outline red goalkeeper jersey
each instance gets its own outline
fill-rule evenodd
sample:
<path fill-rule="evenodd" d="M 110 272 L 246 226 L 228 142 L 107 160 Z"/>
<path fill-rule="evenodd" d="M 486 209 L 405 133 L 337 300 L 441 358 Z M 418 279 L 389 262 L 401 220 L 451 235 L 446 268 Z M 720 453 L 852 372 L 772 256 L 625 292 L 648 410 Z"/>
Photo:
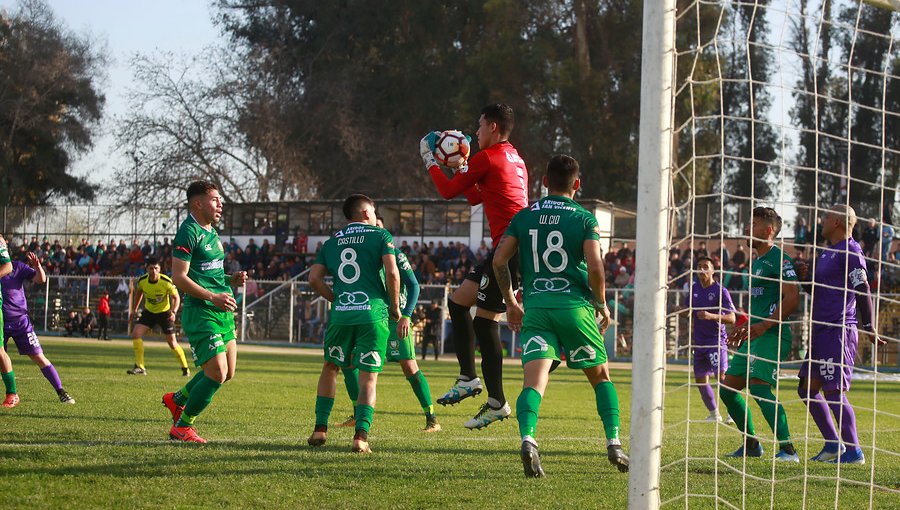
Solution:
<path fill-rule="evenodd" d="M 484 204 L 484 211 L 489 224 L 493 246 L 496 247 L 514 215 L 528 205 L 528 173 L 524 162 L 510 142 L 504 141 L 477 152 L 471 159 L 466 173 L 458 173 L 450 180 L 438 166 L 431 166 L 429 172 L 440 194 L 446 199 L 452 199 L 464 193 L 471 205 Z"/>

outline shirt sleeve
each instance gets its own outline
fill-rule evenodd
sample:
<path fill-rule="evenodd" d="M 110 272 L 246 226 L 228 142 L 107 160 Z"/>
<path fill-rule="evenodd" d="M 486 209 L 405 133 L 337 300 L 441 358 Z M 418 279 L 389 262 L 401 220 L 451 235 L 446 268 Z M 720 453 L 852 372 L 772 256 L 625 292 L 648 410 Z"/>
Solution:
<path fill-rule="evenodd" d="M 192 229 L 187 227 L 179 229 L 173 242 L 173 257 L 189 262 L 191 260 L 193 251 L 196 247 L 198 243 L 197 237 L 192 231 Z"/>
<path fill-rule="evenodd" d="M 382 251 L 381 255 L 395 255 L 395 247 L 393 243 L 393 239 L 391 234 L 387 230 L 383 230 L 382 237 L 383 241 L 382 246 Z"/>
<path fill-rule="evenodd" d="M 315 261 L 314 263 L 317 264 L 322 265 L 327 267 L 325 252 L 326 250 L 327 240 L 318 251 L 316 254 Z"/>
<path fill-rule="evenodd" d="M 19 270 L 22 277 L 22 280 L 26 280 L 30 281 L 36 276 L 37 272 L 34 268 L 25 264 L 19 265 Z"/>
<path fill-rule="evenodd" d="M 848 255 L 847 263 L 849 288 L 855 289 L 868 281 L 865 263 L 860 254 L 851 252 Z"/>
<path fill-rule="evenodd" d="M 458 173 L 454 175 L 452 179 L 448 179 L 442 170 L 438 167 L 434 166 L 429 169 L 429 173 L 439 192 L 444 199 L 452 199 L 464 193 L 475 186 L 483 178 L 490 166 L 490 161 L 487 155 L 482 152 L 480 152 L 474 156 L 470 162 L 468 171 L 464 173 Z M 467 193 L 466 198 L 472 200 Z M 480 199 L 480 192 L 478 196 Z"/>
<path fill-rule="evenodd" d="M 782 262 L 782 279 L 785 281 L 798 281 L 798 278 L 794 264 L 792 259 L 785 255 Z"/>
<path fill-rule="evenodd" d="M 504 233 L 504 236 L 507 236 L 519 239 L 520 237 L 518 226 L 521 220 L 520 213 L 516 213 L 518 214 L 514 215 Z"/>
<path fill-rule="evenodd" d="M 585 225 L 584 240 L 600 240 L 600 234 L 599 225 L 596 219 L 593 215 L 586 215 Z"/>
<path fill-rule="evenodd" d="M 402 252 L 396 251 L 397 263 L 400 273 L 401 280 L 405 286 L 407 293 L 407 299 L 405 308 L 401 312 L 402 316 L 410 317 L 418 301 L 420 289 L 417 279 L 406 256 Z"/>
<path fill-rule="evenodd" d="M 721 310 L 726 313 L 737 311 L 734 306 L 733 301 L 728 290 L 724 287 L 720 286 L 722 293 L 721 306 Z"/>
<path fill-rule="evenodd" d="M 0 264 L 10 263 L 11 259 L 9 254 L 8 247 L 5 245 L 0 245 Z"/>

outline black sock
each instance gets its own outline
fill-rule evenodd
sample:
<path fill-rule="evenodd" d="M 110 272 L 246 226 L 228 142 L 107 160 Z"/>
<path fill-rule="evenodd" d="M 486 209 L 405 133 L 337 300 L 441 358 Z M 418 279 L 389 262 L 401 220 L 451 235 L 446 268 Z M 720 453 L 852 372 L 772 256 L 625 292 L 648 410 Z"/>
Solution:
<path fill-rule="evenodd" d="M 785 443 L 781 445 L 781 450 L 791 455 L 797 454 L 796 453 L 796 451 L 792 444 L 793 443 Z"/>
<path fill-rule="evenodd" d="M 499 323 L 482 317 L 476 317 L 473 322 L 473 327 L 479 343 L 482 359 L 481 367 L 488 396 L 497 400 L 501 406 L 506 403 L 502 383 L 502 365 L 503 359 Z"/>
<path fill-rule="evenodd" d="M 453 340 L 456 353 L 460 368 L 460 374 L 471 379 L 478 377 L 475 370 L 474 353 L 474 349 L 475 335 L 473 327 L 473 322 L 468 308 L 462 306 L 450 300 L 447 304 L 453 327 Z"/>
<path fill-rule="evenodd" d="M 758 448 L 759 444 L 758 440 L 755 440 L 757 439 L 751 437 L 747 437 L 745 444 L 747 450 L 750 450 Z"/>

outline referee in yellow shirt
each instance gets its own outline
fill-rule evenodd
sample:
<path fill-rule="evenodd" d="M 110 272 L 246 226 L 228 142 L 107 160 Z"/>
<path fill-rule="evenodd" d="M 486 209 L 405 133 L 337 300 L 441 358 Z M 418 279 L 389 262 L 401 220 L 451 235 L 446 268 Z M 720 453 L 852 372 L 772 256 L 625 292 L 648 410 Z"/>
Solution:
<path fill-rule="evenodd" d="M 135 366 L 126 372 L 131 375 L 147 375 L 144 363 L 144 349 L 142 336 L 157 325 L 166 336 L 167 343 L 174 353 L 181 366 L 183 376 L 188 377 L 190 373 L 184 351 L 177 341 L 175 331 L 175 317 L 181 301 L 178 291 L 169 277 L 161 273 L 161 268 L 157 260 L 151 257 L 146 260 L 146 273 L 138 279 L 137 284 L 134 315 L 139 317 L 131 332 L 135 354 Z"/>

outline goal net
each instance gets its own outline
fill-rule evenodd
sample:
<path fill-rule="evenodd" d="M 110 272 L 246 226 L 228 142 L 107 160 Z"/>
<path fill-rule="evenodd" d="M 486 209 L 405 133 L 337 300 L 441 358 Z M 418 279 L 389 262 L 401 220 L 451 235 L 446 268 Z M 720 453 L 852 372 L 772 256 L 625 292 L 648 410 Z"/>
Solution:
<path fill-rule="evenodd" d="M 900 2 L 893 0 L 677 0 L 645 1 L 635 318 L 634 375 L 647 383 L 634 388 L 632 407 L 632 470 L 629 481 L 630 508 L 900 508 L 900 270 L 898 186 L 900 157 Z M 703 347 L 702 303 L 716 288 L 702 285 L 696 261 L 708 256 L 718 285 L 729 292 L 739 326 L 743 317 L 755 325 L 789 305 L 794 269 L 806 265 L 811 283 L 803 285 L 794 312 L 776 323 L 742 362 L 738 345 L 730 345 L 725 352 Z M 854 291 L 847 283 L 853 257 L 837 242 L 829 221 L 844 217 L 849 205 L 858 219 L 853 235 L 863 250 L 879 343 L 860 333 L 856 351 L 849 348 L 853 319 L 823 320 L 827 296 L 840 295 L 840 316 Z M 774 272 L 767 271 L 772 254 L 758 256 L 749 234 L 755 207 L 774 208 L 783 223 L 774 241 Z M 812 460 L 825 446 L 829 428 L 822 415 L 828 415 L 838 439 L 827 447 L 861 451 L 865 463 L 831 463 Z M 751 422 L 762 456 L 727 456 L 740 448 L 757 449 L 744 441 Z M 801 370 L 806 359 L 806 369 L 824 388 L 818 393 L 799 391 Z M 725 385 L 719 372 L 730 357 L 733 374 L 747 384 Z M 725 315 L 726 293 L 716 291 L 710 313 Z M 729 413 L 742 401 L 748 410 L 737 424 L 726 422 Z M 816 270 L 842 275 L 841 286 L 818 280 Z M 773 291 L 780 299 L 764 313 L 758 310 Z M 824 345 L 837 344 L 837 355 L 826 356 Z M 737 393 L 737 399 L 722 400 L 729 387 Z M 851 389 L 840 394 L 842 380 L 852 380 Z M 829 344 L 824 338 L 837 330 L 839 336 Z M 792 446 L 800 462 L 790 461 Z M 825 413 L 810 410 L 822 404 Z"/>

